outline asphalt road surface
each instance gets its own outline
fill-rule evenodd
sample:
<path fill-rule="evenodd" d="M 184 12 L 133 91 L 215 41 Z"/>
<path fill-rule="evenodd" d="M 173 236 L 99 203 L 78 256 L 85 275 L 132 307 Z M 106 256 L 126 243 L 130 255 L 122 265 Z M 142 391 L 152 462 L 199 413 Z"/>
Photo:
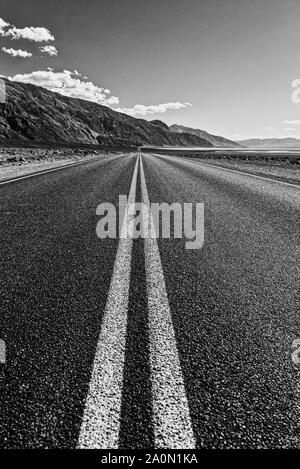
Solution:
<path fill-rule="evenodd" d="M 300 366 L 292 361 L 292 342 L 300 336 L 299 293 L 299 222 L 300 188 L 294 185 L 215 167 L 193 159 L 147 154 L 131 154 L 110 157 L 6 183 L 0 183 L 1 216 L 0 337 L 6 347 L 6 362 L 0 364 L 0 448 L 300 448 Z M 109 202 L 118 208 L 119 195 L 128 195 L 130 203 L 204 203 L 204 245 L 199 249 L 186 249 L 186 238 L 100 239 L 95 232 L 100 218 L 96 211 L 99 204 Z M 117 232 L 121 235 L 127 224 L 124 219 Z"/>

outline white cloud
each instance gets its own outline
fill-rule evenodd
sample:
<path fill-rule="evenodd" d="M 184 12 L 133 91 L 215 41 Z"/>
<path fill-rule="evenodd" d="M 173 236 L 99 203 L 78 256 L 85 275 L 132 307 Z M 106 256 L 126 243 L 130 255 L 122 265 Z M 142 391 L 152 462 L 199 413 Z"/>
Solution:
<path fill-rule="evenodd" d="M 300 79 L 295 79 L 292 83 L 292 88 L 295 88 L 291 95 L 292 102 L 295 104 L 299 104 L 300 102 Z"/>
<path fill-rule="evenodd" d="M 288 127 L 290 128 L 285 128 L 284 131 L 287 132 L 294 132 L 297 130 L 294 128 Z"/>
<path fill-rule="evenodd" d="M 39 42 L 45 42 L 54 41 L 55 39 L 51 32 L 47 28 L 43 27 L 39 27 L 29 26 L 22 28 L 18 28 L 13 25 L 8 23 L 0 17 L 0 36 L 10 38 L 14 40 L 21 39 L 26 39 L 30 41 Z"/>
<path fill-rule="evenodd" d="M 2 50 L 5 53 L 10 55 L 13 57 L 18 57 L 27 58 L 32 57 L 32 53 L 25 50 L 18 49 L 18 50 L 11 48 L 2 47 L 1 51 Z"/>
<path fill-rule="evenodd" d="M 89 81 L 83 81 L 81 77 L 70 71 L 65 70 L 62 72 L 55 72 L 51 70 L 46 70 L 44 71 L 36 71 L 26 74 L 18 74 L 12 77 L 9 77 L 10 80 L 26 83 L 31 83 L 45 88 L 51 91 L 56 92 L 69 97 L 79 98 L 108 106 L 114 105 L 119 103 L 119 98 L 114 96 L 107 96 L 106 89 L 98 86 Z"/>
<path fill-rule="evenodd" d="M 111 95 L 111 91 L 107 88 L 96 85 L 76 70 L 71 71 L 65 70 L 61 72 L 56 72 L 49 67 L 45 70 L 35 71 L 25 74 L 17 74 L 8 78 L 13 81 L 33 84 L 69 97 L 77 98 L 93 102 L 110 107 L 119 104 L 119 98 Z M 186 108 L 192 106 L 191 103 L 170 102 L 161 104 L 147 106 L 138 104 L 131 108 L 120 108 L 115 110 L 121 112 L 126 113 L 132 116 L 145 116 L 160 113 L 164 113 L 169 110 L 176 110 Z"/>
<path fill-rule="evenodd" d="M 5 29 L 7 27 L 11 25 L 5 21 L 0 17 L 0 34 L 1 36 L 1 31 Z"/>
<path fill-rule="evenodd" d="M 51 56 L 57 56 L 58 52 L 55 46 L 51 45 L 47 45 L 43 46 L 40 46 L 39 48 L 41 52 L 47 54 Z"/>
<path fill-rule="evenodd" d="M 267 125 L 266 130 L 270 132 L 274 132 L 275 130 L 273 127 L 269 126 L 268 127 Z"/>
<path fill-rule="evenodd" d="M 283 122 L 282 120 L 282 125 L 300 125 L 300 120 L 284 120 Z"/>
<path fill-rule="evenodd" d="M 133 116 L 144 116 L 156 114 L 162 114 L 169 110 L 176 110 L 192 106 L 192 104 L 187 102 L 186 103 L 174 102 L 165 103 L 156 105 L 150 105 L 146 106 L 146 105 L 137 104 L 131 108 L 121 108 L 115 110 Z"/>
<path fill-rule="evenodd" d="M 10 37 L 15 40 L 20 39 L 26 39 L 30 41 L 37 42 L 45 42 L 54 41 L 55 39 L 54 37 L 48 29 L 43 27 L 35 27 L 31 26 L 29 27 L 19 28 L 13 27 L 8 29 L 5 34 L 6 37 Z"/>

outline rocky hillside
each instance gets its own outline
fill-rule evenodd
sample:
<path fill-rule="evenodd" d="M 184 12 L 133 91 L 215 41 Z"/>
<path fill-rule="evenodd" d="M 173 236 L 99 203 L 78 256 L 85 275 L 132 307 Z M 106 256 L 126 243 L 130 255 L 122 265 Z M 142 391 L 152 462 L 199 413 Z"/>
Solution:
<path fill-rule="evenodd" d="M 242 146 L 238 143 L 227 139 L 223 137 L 210 134 L 204 130 L 187 127 L 180 125 L 174 124 L 168 128 L 173 132 L 179 134 L 188 134 L 197 136 L 197 137 L 205 140 L 215 147 L 239 147 Z"/>
<path fill-rule="evenodd" d="M 34 85 L 14 82 L 6 80 L 6 104 L 0 104 L 0 141 L 7 142 L 11 140 L 23 142 L 68 143 L 98 144 L 106 146 L 134 146 L 146 144 L 150 145 L 199 146 L 213 146 L 207 139 L 184 132 L 179 134 L 170 131 L 167 125 L 158 120 L 150 122 L 142 119 L 136 119 L 127 115 L 114 111 L 107 107 L 94 103 L 78 99 L 66 97 Z"/>

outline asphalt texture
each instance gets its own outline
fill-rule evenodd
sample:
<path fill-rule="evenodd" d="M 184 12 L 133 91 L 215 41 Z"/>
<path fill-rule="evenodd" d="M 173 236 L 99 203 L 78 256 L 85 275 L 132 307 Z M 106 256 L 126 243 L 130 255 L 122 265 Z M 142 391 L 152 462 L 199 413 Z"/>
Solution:
<path fill-rule="evenodd" d="M 207 165 L 193 159 L 145 154 L 142 159 L 150 202 L 203 202 L 205 209 L 205 242 L 200 250 L 185 250 L 185 239 L 158 239 L 158 246 L 178 356 L 196 448 L 300 448 L 300 368 L 291 359 L 293 341 L 300 337 L 299 291 L 299 225 L 300 189 L 277 181 L 269 181 Z M 0 186 L 0 258 L 0 339 L 6 343 L 6 364 L 0 364 L 0 448 L 77 448 L 92 372 L 118 250 L 119 239 L 100 239 L 96 236 L 97 206 L 104 201 L 117 205 L 119 194 L 129 195 L 137 154 L 130 154 L 87 163 Z M 150 321 L 145 256 L 145 240 L 136 239 L 132 247 L 122 399 L 119 415 L 119 449 L 155 448 L 159 439 L 169 435 L 157 435 L 154 390 L 160 383 L 153 383 L 154 372 L 151 360 L 152 327 Z M 139 167 L 135 200 L 142 201 Z"/>

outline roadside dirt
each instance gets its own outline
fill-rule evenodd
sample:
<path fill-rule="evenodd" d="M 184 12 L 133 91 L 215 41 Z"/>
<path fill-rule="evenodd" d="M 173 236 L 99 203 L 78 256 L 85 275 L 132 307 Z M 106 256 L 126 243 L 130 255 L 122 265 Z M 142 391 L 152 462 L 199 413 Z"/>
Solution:
<path fill-rule="evenodd" d="M 247 172 L 264 177 L 271 177 L 280 179 L 285 180 L 291 183 L 300 183 L 300 169 L 299 165 L 288 163 L 290 162 L 279 162 L 277 163 L 264 161 L 260 162 L 248 160 L 247 162 L 238 160 L 227 160 L 223 159 L 221 160 L 217 160 L 213 158 L 204 158 L 200 160 L 205 163 L 214 164 L 214 165 L 236 170 Z"/>
<path fill-rule="evenodd" d="M 0 180 L 3 180 L 28 174 L 43 170 L 50 169 L 57 166 L 61 166 L 72 163 L 99 157 L 102 158 L 106 156 L 119 154 L 120 152 L 114 151 L 70 149 L 33 148 L 35 149 L 27 148 L 22 149 L 18 148 L 0 148 Z"/>

